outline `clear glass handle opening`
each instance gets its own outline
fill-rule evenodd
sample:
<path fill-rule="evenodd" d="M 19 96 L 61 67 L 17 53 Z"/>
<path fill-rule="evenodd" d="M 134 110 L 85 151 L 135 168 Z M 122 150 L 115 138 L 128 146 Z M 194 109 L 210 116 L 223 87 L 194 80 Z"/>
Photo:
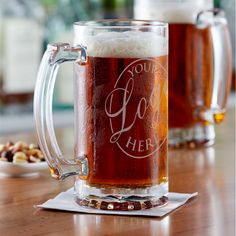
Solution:
<path fill-rule="evenodd" d="M 74 175 L 84 175 L 87 173 L 83 173 L 83 160 L 76 162 L 74 158 L 68 159 L 64 158 L 57 142 L 53 122 L 52 106 L 53 96 L 53 92 L 56 79 L 57 73 L 59 67 L 63 62 L 70 61 L 74 61 L 81 64 L 85 64 L 87 61 L 86 50 L 83 46 L 79 45 L 75 47 L 71 47 L 69 44 L 63 43 L 59 43 L 57 44 L 50 44 L 47 49 L 44 55 L 40 66 L 36 83 L 34 98 L 34 112 L 35 122 L 39 143 L 40 146 L 50 168 L 51 174 L 53 178 L 60 179 L 64 179 L 69 176 Z"/>

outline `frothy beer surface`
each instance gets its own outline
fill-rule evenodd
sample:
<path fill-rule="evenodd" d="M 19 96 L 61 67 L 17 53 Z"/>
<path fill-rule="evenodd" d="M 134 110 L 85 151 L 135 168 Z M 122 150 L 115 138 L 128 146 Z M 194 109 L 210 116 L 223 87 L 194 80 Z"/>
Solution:
<path fill-rule="evenodd" d="M 154 0 L 152 1 L 140 0 L 136 0 L 136 3 L 134 7 L 134 15 L 135 19 L 157 20 L 164 21 L 170 23 L 196 23 L 196 17 L 198 13 L 204 10 L 208 10 L 213 8 L 213 0 L 196 0 L 174 1 L 176 0 L 168 1 L 158 1 Z"/>
<path fill-rule="evenodd" d="M 112 32 L 100 33 L 94 36 L 88 36 L 80 35 L 79 30 L 75 38 L 75 44 L 81 44 L 87 47 L 88 56 L 97 57 L 122 58 L 160 57 L 161 56 L 167 55 L 168 41 L 161 36 L 158 36 L 156 32 L 138 32 L 134 31 L 120 32 Z"/>

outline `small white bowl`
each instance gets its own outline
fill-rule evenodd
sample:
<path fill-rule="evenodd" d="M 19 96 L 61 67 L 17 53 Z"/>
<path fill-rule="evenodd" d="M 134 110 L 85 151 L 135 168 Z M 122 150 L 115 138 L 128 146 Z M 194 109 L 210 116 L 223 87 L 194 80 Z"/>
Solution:
<path fill-rule="evenodd" d="M 31 177 L 36 176 L 40 174 L 40 172 L 44 171 L 48 169 L 48 166 L 46 161 L 37 163 L 27 163 L 17 164 L 9 162 L 0 161 L 0 176 L 7 177 Z"/>

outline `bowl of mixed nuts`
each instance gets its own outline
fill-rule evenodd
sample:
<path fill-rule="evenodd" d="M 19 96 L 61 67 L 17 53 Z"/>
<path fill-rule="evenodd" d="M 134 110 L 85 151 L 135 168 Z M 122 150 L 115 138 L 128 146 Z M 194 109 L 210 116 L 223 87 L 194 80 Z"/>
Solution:
<path fill-rule="evenodd" d="M 28 144 L 22 141 L 13 142 L 9 141 L 8 142 L 4 144 L 0 144 L 0 175 L 8 176 L 25 177 L 37 175 L 43 170 L 47 169 L 48 167 L 43 154 L 38 146 L 34 144 Z"/>

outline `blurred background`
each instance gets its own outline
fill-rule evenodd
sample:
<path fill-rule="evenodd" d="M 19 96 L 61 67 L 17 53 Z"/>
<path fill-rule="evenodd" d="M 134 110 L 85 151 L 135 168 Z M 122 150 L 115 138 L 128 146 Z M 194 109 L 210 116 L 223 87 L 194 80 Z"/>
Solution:
<path fill-rule="evenodd" d="M 33 113 L 33 94 L 36 77 L 41 58 L 49 42 L 73 42 L 73 22 L 77 21 L 86 20 L 121 18 L 133 18 L 133 9 L 136 3 L 136 0 L 0 0 L 0 134 L 22 131 L 26 131 L 34 129 Z M 65 126 L 73 124 L 73 73 L 72 64 L 65 64 L 60 69 L 54 95 L 53 109 L 55 110 L 54 121 L 56 126 Z M 232 93 L 235 91 L 235 0 L 215 0 L 215 6 L 225 10 L 229 24 L 233 49 L 233 74 Z M 229 103 L 234 104 L 232 95 Z"/>

